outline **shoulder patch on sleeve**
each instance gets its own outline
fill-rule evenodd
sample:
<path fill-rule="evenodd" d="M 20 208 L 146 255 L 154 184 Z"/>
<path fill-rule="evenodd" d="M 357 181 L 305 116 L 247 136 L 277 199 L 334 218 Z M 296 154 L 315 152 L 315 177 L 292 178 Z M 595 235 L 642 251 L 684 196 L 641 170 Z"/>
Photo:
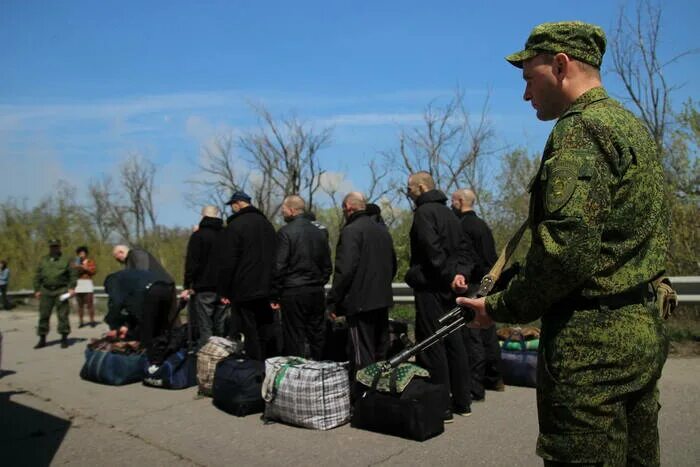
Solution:
<path fill-rule="evenodd" d="M 548 173 L 545 199 L 546 209 L 550 212 L 555 212 L 562 208 L 570 199 L 576 187 L 578 177 L 579 165 L 574 161 L 560 161 L 555 165 L 549 166 L 547 169 Z"/>

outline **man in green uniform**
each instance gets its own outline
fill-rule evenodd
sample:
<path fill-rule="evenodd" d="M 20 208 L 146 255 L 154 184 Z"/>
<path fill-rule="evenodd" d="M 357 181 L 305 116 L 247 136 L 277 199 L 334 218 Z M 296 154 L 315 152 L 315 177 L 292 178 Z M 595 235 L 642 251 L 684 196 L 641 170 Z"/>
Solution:
<path fill-rule="evenodd" d="M 601 28 L 578 21 L 540 24 L 532 31 L 523 50 L 505 58 L 522 70 L 526 84 L 524 99 L 531 102 L 540 120 L 558 119 L 545 146 L 540 168 L 530 185 L 529 221 L 532 240 L 525 265 L 504 290 L 483 299 L 458 298 L 458 304 L 475 308 L 479 322 L 497 321 L 526 323 L 542 317 L 542 331 L 539 357 L 537 397 L 540 431 L 536 449 L 546 465 L 659 465 L 658 410 L 658 381 L 666 358 L 668 345 L 663 326 L 654 306 L 650 282 L 662 274 L 668 242 L 668 217 L 663 204 L 663 174 L 656 146 L 642 123 L 603 90 L 599 70 L 607 41 Z"/>
<path fill-rule="evenodd" d="M 53 239 L 49 241 L 49 254 L 42 258 L 36 270 L 34 282 L 35 297 L 40 300 L 39 307 L 39 319 L 37 331 L 40 338 L 34 349 L 45 347 L 46 343 L 46 336 L 49 331 L 49 320 L 54 306 L 58 316 L 58 331 L 61 335 L 61 347 L 65 349 L 68 345 L 67 338 L 70 332 L 69 313 L 69 306 L 67 298 L 61 300 L 61 296 L 67 292 L 72 296 L 76 285 L 77 277 L 76 270 L 71 267 L 71 259 L 67 257 L 62 257 L 60 241 Z"/>

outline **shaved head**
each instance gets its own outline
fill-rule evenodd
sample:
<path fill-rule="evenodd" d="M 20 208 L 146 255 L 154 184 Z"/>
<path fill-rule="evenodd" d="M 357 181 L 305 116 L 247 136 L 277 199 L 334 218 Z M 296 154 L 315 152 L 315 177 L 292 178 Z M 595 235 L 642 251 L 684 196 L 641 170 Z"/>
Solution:
<path fill-rule="evenodd" d="M 413 174 L 409 177 L 409 183 L 414 183 L 417 185 L 421 184 L 425 186 L 427 190 L 431 190 L 435 189 L 435 183 L 433 178 L 429 172 L 425 171 L 420 171 Z"/>
<path fill-rule="evenodd" d="M 452 207 L 456 210 L 463 213 L 472 210 L 476 200 L 476 195 L 472 190 L 468 189 L 461 189 L 454 192 L 452 196 Z"/>
<path fill-rule="evenodd" d="M 355 211 L 365 210 L 366 206 L 366 200 L 363 194 L 359 192 L 350 192 L 344 197 L 343 202 L 345 206 L 350 207 Z"/>
<path fill-rule="evenodd" d="M 220 213 L 219 209 L 215 206 L 209 205 L 202 207 L 201 215 L 204 217 L 211 217 L 216 218 L 220 217 Z"/>
<path fill-rule="evenodd" d="M 123 263 L 126 261 L 126 257 L 127 257 L 130 250 L 128 246 L 126 245 L 121 244 L 114 246 L 114 247 L 112 252 L 113 256 L 118 262 Z"/>
<path fill-rule="evenodd" d="M 290 195 L 285 198 L 283 202 L 284 205 L 298 213 L 299 212 L 303 212 L 305 209 L 305 203 L 304 199 L 297 195 Z"/>

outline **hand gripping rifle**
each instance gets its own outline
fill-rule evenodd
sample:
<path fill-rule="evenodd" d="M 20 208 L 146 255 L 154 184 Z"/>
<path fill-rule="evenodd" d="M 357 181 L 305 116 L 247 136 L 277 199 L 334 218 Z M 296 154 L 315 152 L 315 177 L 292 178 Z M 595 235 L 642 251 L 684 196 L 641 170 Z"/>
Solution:
<path fill-rule="evenodd" d="M 409 346 L 382 364 L 387 371 L 407 361 L 412 357 L 425 350 L 463 327 L 475 319 L 475 313 L 472 309 L 456 306 L 437 320 L 442 326 L 429 336 L 417 344 L 412 344 L 404 333 L 400 339 Z M 476 292 L 468 294 L 468 298 L 483 297 L 488 295 L 493 288 L 528 225 L 528 221 L 525 221 L 513 237 L 509 241 L 496 262 L 487 275 L 483 277 Z"/>

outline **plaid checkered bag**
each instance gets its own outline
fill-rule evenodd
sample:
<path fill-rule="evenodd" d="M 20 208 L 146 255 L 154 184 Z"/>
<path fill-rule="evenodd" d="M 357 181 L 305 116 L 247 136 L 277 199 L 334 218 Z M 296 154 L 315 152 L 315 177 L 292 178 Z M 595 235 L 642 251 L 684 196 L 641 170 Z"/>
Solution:
<path fill-rule="evenodd" d="M 322 430 L 328 430 L 346 423 L 350 420 L 350 385 L 348 371 L 345 364 L 327 361 L 319 362 L 296 357 L 274 357 L 265 360 L 266 374 L 262 389 L 263 398 L 266 402 L 264 416 L 265 420 L 276 420 L 303 427 Z"/>
<path fill-rule="evenodd" d="M 208 341 L 197 353 L 197 374 L 198 390 L 199 394 L 212 397 L 212 387 L 217 363 L 237 350 L 236 343 L 222 337 L 212 336 Z"/>

